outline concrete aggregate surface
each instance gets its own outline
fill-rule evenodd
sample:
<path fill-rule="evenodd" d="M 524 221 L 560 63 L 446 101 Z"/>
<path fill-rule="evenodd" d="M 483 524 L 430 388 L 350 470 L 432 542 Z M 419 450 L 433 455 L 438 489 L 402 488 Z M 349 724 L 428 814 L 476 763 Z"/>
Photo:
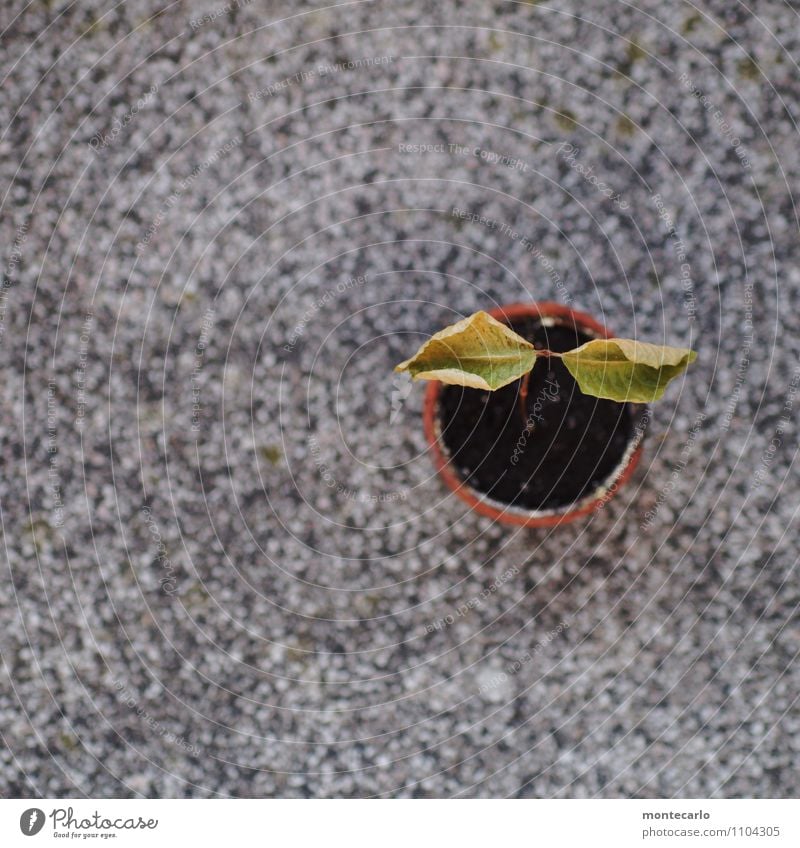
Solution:
<path fill-rule="evenodd" d="M 795 2 L 484 2 L 174 2 L 6 2 L 0 8 L 0 270 L 0 512 L 4 577 L 0 582 L 0 795 L 15 797 L 787 797 L 800 793 L 797 413 L 800 408 L 800 241 L 798 237 L 800 10 Z M 527 300 L 554 300 L 593 314 L 621 336 L 696 348 L 699 360 L 653 409 L 644 457 L 629 485 L 591 518 L 547 531 L 504 528 L 470 511 L 434 474 L 421 426 L 423 387 L 404 385 L 391 371 L 430 333 L 476 310 Z"/>

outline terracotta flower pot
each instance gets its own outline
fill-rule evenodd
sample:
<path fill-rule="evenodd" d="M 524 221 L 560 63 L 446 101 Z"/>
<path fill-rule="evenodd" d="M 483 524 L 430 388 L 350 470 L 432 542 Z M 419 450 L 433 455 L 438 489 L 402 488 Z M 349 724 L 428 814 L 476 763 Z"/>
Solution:
<path fill-rule="evenodd" d="M 631 477 L 641 456 L 644 431 L 643 427 L 633 427 L 625 449 L 618 464 L 591 493 L 563 506 L 546 509 L 530 509 L 504 503 L 478 491 L 460 477 L 451 461 L 449 450 L 442 437 L 441 411 L 440 404 L 443 384 L 433 381 L 428 384 L 424 403 L 423 416 L 424 430 L 439 474 L 449 488 L 468 505 L 481 514 L 498 522 L 508 525 L 532 527 L 545 527 L 573 521 L 603 507 Z M 512 304 L 491 310 L 490 314 L 497 319 L 512 324 L 516 321 L 531 317 L 549 325 L 567 326 L 590 338 L 607 338 L 613 335 L 608 329 L 590 316 L 558 303 L 548 302 Z M 646 409 L 642 404 L 630 405 L 639 410 Z"/>

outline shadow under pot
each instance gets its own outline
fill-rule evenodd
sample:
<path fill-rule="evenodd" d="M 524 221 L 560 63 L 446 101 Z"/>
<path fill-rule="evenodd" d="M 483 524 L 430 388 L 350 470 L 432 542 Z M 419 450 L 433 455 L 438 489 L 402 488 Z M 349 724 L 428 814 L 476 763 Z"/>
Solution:
<path fill-rule="evenodd" d="M 632 475 L 642 451 L 646 405 L 598 399 L 583 394 L 559 358 L 539 357 L 528 379 L 527 396 L 521 399 L 522 379 L 493 392 L 431 382 L 425 396 L 424 427 L 439 474 L 452 491 L 478 512 L 503 524 L 533 527 L 550 526 L 575 520 L 603 506 Z M 612 334 L 590 316 L 553 302 L 514 304 L 492 310 L 491 315 L 540 348 L 564 353 L 594 338 L 609 338 Z"/>

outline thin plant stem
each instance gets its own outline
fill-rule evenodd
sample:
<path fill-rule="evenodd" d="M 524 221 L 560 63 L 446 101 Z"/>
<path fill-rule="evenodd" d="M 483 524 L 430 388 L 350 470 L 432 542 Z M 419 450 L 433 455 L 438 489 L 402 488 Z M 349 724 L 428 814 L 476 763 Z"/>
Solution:
<path fill-rule="evenodd" d="M 519 395 L 519 409 L 523 421 L 527 427 L 528 422 L 527 415 L 527 401 L 531 371 L 528 371 L 521 379 Z M 536 349 L 537 359 L 539 356 L 561 358 L 562 354 L 557 352 L 551 351 L 547 349 Z"/>
<path fill-rule="evenodd" d="M 527 371 L 522 378 L 518 397 L 519 401 L 519 409 L 523 420 L 527 427 L 527 401 L 529 382 L 531 371 Z"/>

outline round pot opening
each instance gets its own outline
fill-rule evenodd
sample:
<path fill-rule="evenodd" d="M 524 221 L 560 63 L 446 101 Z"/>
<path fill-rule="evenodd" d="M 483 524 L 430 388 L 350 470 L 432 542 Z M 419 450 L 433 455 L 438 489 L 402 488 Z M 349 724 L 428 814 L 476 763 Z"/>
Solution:
<path fill-rule="evenodd" d="M 429 384 L 425 407 L 425 429 L 440 475 L 454 492 L 479 512 L 503 523 L 528 526 L 547 526 L 573 520 L 604 505 L 629 478 L 638 462 L 647 414 L 645 405 L 613 402 L 583 395 L 559 358 L 539 357 L 528 380 L 526 398 L 522 379 L 493 392 L 436 383 Z M 537 346 L 558 352 L 572 349 L 593 338 L 609 337 L 612 333 L 589 316 L 555 303 L 529 303 L 497 308 L 490 313 Z"/>

